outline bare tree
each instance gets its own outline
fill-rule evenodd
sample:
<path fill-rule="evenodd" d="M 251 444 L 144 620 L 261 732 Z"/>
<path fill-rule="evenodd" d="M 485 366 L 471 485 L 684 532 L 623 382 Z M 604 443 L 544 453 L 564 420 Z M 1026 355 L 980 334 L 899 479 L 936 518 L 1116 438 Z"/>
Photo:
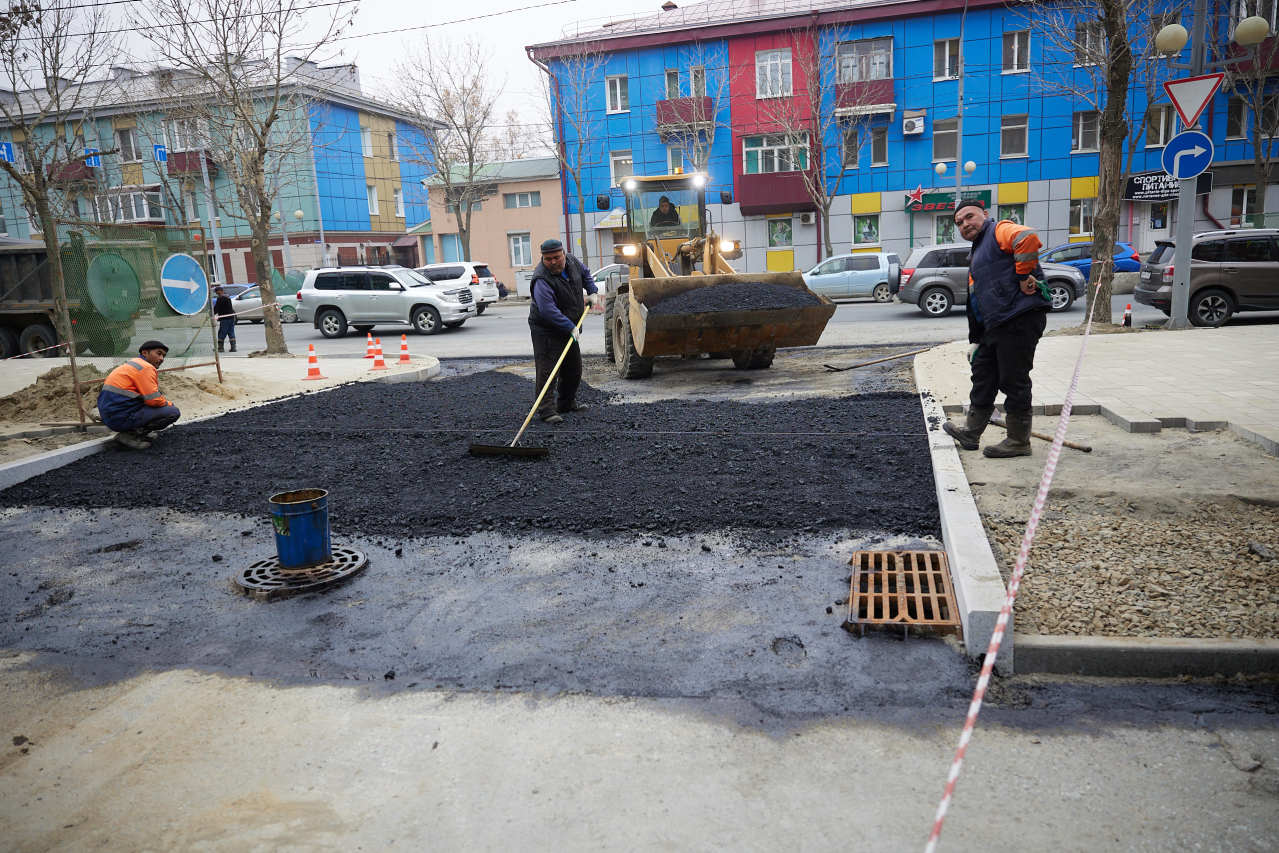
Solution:
<path fill-rule="evenodd" d="M 659 132 L 667 146 L 682 149 L 696 171 L 706 171 L 718 130 L 731 131 L 729 103 L 732 84 L 736 79 L 727 60 L 727 52 L 710 50 L 701 42 L 694 42 L 681 48 L 678 55 L 681 68 L 676 70 L 676 80 L 680 79 L 682 69 L 688 70 L 687 96 L 679 89 L 666 92 L 665 116 L 659 113 Z"/>
<path fill-rule="evenodd" d="M 587 237 L 586 212 L 586 191 L 582 176 L 603 163 L 597 141 L 606 137 L 598 111 L 592 108 L 592 96 L 600 92 L 605 56 L 598 44 L 584 43 L 573 47 L 573 52 L 539 65 L 547 76 L 546 99 L 543 105 L 543 119 L 554 142 L 554 151 L 563 177 L 571 182 L 577 204 L 580 259 L 590 268 L 590 252 Z M 572 243 L 571 234 L 565 237 Z"/>
<path fill-rule="evenodd" d="M 42 3 L 18 2 L 0 15 L 0 69 L 6 91 L 0 93 L 0 113 L 13 138 L 15 154 L 12 162 L 0 160 L 0 167 L 20 191 L 27 215 L 43 237 L 53 290 L 58 338 L 71 345 L 73 338 L 57 223 L 59 209 L 73 202 L 78 191 L 93 183 L 91 171 L 86 165 L 86 148 L 95 140 L 94 107 L 111 99 L 111 80 L 94 80 L 95 72 L 111 63 L 119 48 L 105 33 L 110 29 L 107 16 L 99 6 L 90 8 L 60 0 Z M 75 377 L 75 346 L 66 347 Z M 90 147 L 110 150 L 99 143 Z"/>
<path fill-rule="evenodd" d="M 1068 98 L 1091 109 L 1075 113 L 1073 133 L 1082 138 L 1097 133 L 1099 156 L 1098 186 L 1093 221 L 1091 282 L 1087 294 L 1088 315 L 1096 322 L 1112 323 L 1111 305 L 1115 242 L 1117 238 L 1123 191 L 1136 142 L 1149 128 L 1158 108 L 1150 105 L 1163 64 L 1154 61 L 1153 37 L 1167 13 L 1168 4 L 1159 0 L 1068 0 L 1050 5 L 1036 4 L 1025 12 L 1026 26 L 1047 45 L 1045 56 L 1056 55 L 1057 61 L 1035 71 L 1042 91 Z M 1139 117 L 1130 114 L 1129 93 L 1142 87 L 1148 96 L 1146 109 Z M 1132 21 L 1152 22 L 1143 30 L 1132 30 Z M 1180 211 L 1178 215 L 1193 215 L 1193 211 Z"/>
<path fill-rule="evenodd" d="M 1224 3 L 1223 13 L 1209 23 L 1214 36 L 1208 39 L 1208 45 L 1223 46 L 1218 52 L 1217 60 L 1235 59 L 1228 67 L 1225 89 L 1238 99 L 1245 113 L 1239 117 L 1242 132 L 1246 130 L 1251 146 L 1253 158 L 1253 179 L 1256 209 L 1247 211 L 1253 225 L 1262 227 L 1266 208 L 1266 189 L 1275 173 L 1276 160 L 1279 156 L 1274 140 L 1279 134 L 1279 89 L 1275 85 L 1276 71 L 1279 67 L 1279 38 L 1271 37 L 1252 47 L 1242 48 L 1230 42 L 1231 31 L 1239 18 L 1265 13 L 1267 7 L 1256 0 Z"/>
<path fill-rule="evenodd" d="M 239 211 L 222 208 L 221 214 L 242 217 L 249 227 L 251 252 L 263 303 L 267 354 L 288 353 L 276 305 L 269 245 L 272 214 L 284 183 L 293 177 L 289 159 L 305 154 L 311 146 L 307 86 L 327 83 L 317 63 L 329 43 L 350 23 L 355 6 L 337 5 L 316 13 L 306 0 L 153 0 L 135 13 L 135 22 L 173 73 L 158 78 L 169 110 L 170 130 L 184 146 L 211 160 L 233 188 Z"/>
<path fill-rule="evenodd" d="M 822 214 L 822 238 L 826 255 L 835 254 L 830 228 L 830 211 L 836 196 L 842 191 L 846 172 L 857 166 L 872 130 L 871 123 L 876 105 L 886 102 L 885 91 L 891 96 L 891 44 L 872 44 L 878 40 L 841 41 L 836 28 L 813 26 L 791 32 L 793 95 L 762 100 L 761 114 L 768 129 L 782 137 L 783 144 L 779 149 L 779 170 L 794 168 L 802 177 L 805 192 Z"/>
<path fill-rule="evenodd" d="M 538 139 L 536 125 L 523 124 L 519 111 L 508 108 L 502 124 L 492 128 L 490 146 L 490 156 L 492 160 L 519 160 L 530 156 L 543 147 L 542 141 Z"/>
<path fill-rule="evenodd" d="M 491 82 L 488 56 L 477 41 L 470 40 L 456 46 L 427 43 L 421 53 L 410 57 L 397 66 L 398 102 L 423 127 L 436 126 L 436 130 L 426 135 L 426 150 L 408 152 L 408 156 L 436 170 L 433 182 L 440 188 L 445 206 L 454 213 L 463 256 L 469 259 L 472 215 L 476 205 L 497 192 L 489 165 L 494 159 L 492 124 L 502 87 Z"/>

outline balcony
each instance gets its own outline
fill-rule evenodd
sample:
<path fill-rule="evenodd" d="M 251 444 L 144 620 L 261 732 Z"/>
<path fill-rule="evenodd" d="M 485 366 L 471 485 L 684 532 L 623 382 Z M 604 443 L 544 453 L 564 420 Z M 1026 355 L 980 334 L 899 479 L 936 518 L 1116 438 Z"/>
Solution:
<path fill-rule="evenodd" d="M 738 177 L 737 199 L 742 214 L 748 216 L 775 213 L 810 211 L 818 209 L 805 189 L 802 171 L 756 174 L 744 174 Z"/>
<path fill-rule="evenodd" d="M 186 151 L 170 151 L 167 156 L 167 168 L 170 176 L 197 175 L 201 173 L 201 165 L 200 158 L 203 152 L 196 150 L 188 150 Z M 217 165 L 208 154 L 204 153 L 205 160 L 210 178 L 215 177 L 218 171 Z"/>
<path fill-rule="evenodd" d="M 893 79 L 878 79 L 836 84 L 836 115 L 859 115 L 883 113 L 892 113 L 895 109 Z"/>
<path fill-rule="evenodd" d="M 1227 50 L 1228 56 L 1233 59 L 1245 55 L 1252 55 L 1259 58 L 1263 75 L 1267 76 L 1279 71 L 1279 35 L 1271 35 L 1254 48 L 1245 48 L 1233 42 L 1228 43 Z M 1252 60 L 1244 60 L 1231 67 L 1231 71 L 1246 77 L 1258 74 L 1254 67 L 1257 63 Z"/>
<path fill-rule="evenodd" d="M 75 160 L 70 162 L 49 164 L 47 168 L 49 180 L 54 183 L 62 184 L 78 182 L 86 182 L 94 180 L 94 173 L 93 168 L 85 164 L 84 160 Z"/>
<path fill-rule="evenodd" d="M 714 103 L 712 98 L 707 96 L 660 100 L 656 102 L 656 112 L 657 128 L 659 135 L 665 136 L 670 134 L 687 132 L 710 125 L 714 118 Z"/>

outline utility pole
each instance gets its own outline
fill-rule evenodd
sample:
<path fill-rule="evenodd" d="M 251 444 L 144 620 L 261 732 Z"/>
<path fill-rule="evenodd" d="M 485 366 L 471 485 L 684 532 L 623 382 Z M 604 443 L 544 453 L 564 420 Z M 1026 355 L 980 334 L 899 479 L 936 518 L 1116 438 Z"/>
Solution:
<path fill-rule="evenodd" d="M 207 154 L 206 149 L 200 148 L 199 152 L 201 171 L 205 191 L 206 213 L 208 221 L 208 230 L 212 237 L 214 248 L 214 260 L 213 279 L 215 283 L 223 281 L 223 265 L 219 234 L 213 204 L 213 195 L 207 165 Z"/>
<path fill-rule="evenodd" d="M 1196 190 L 1198 181 L 1197 176 L 1180 180 L 1174 252 L 1174 277 L 1172 287 L 1171 312 L 1168 325 L 1168 329 L 1185 329 L 1188 325 L 1188 301 L 1191 267 L 1191 256 Z M 1190 40 L 1191 52 L 1190 70 L 1191 76 L 1198 76 L 1203 73 L 1205 61 L 1205 34 L 1206 0 L 1196 0 Z"/>

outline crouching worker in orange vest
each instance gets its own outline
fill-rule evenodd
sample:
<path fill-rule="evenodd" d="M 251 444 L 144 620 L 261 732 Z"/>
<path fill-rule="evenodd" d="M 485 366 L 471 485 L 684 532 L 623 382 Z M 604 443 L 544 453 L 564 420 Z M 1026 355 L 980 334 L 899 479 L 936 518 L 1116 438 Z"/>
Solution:
<path fill-rule="evenodd" d="M 180 418 L 180 410 L 169 403 L 159 390 L 157 369 L 166 358 L 168 347 L 161 342 L 150 339 L 139 348 L 140 358 L 130 359 L 109 374 L 97 399 L 97 408 L 103 423 L 116 432 L 115 440 L 126 447 L 139 450 L 149 448 L 159 431 L 173 424 Z"/>

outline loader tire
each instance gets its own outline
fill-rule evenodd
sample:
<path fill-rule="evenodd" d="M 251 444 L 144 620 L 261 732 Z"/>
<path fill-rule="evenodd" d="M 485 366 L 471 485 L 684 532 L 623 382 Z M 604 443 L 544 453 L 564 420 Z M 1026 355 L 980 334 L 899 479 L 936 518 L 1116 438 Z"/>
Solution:
<path fill-rule="evenodd" d="M 653 359 L 639 356 L 631 332 L 629 318 L 629 295 L 621 294 L 616 299 L 611 327 L 613 331 L 613 348 L 618 377 L 626 379 L 637 379 L 651 376 L 653 369 Z"/>
<path fill-rule="evenodd" d="M 606 297 L 604 311 L 604 352 L 605 358 L 609 361 L 614 361 L 613 330 L 613 323 L 612 321 L 615 307 L 616 297 Z"/>
<path fill-rule="evenodd" d="M 738 369 L 762 369 L 771 367 L 775 354 L 775 349 L 770 348 L 755 350 L 743 350 L 734 352 L 732 357 L 735 365 Z"/>

